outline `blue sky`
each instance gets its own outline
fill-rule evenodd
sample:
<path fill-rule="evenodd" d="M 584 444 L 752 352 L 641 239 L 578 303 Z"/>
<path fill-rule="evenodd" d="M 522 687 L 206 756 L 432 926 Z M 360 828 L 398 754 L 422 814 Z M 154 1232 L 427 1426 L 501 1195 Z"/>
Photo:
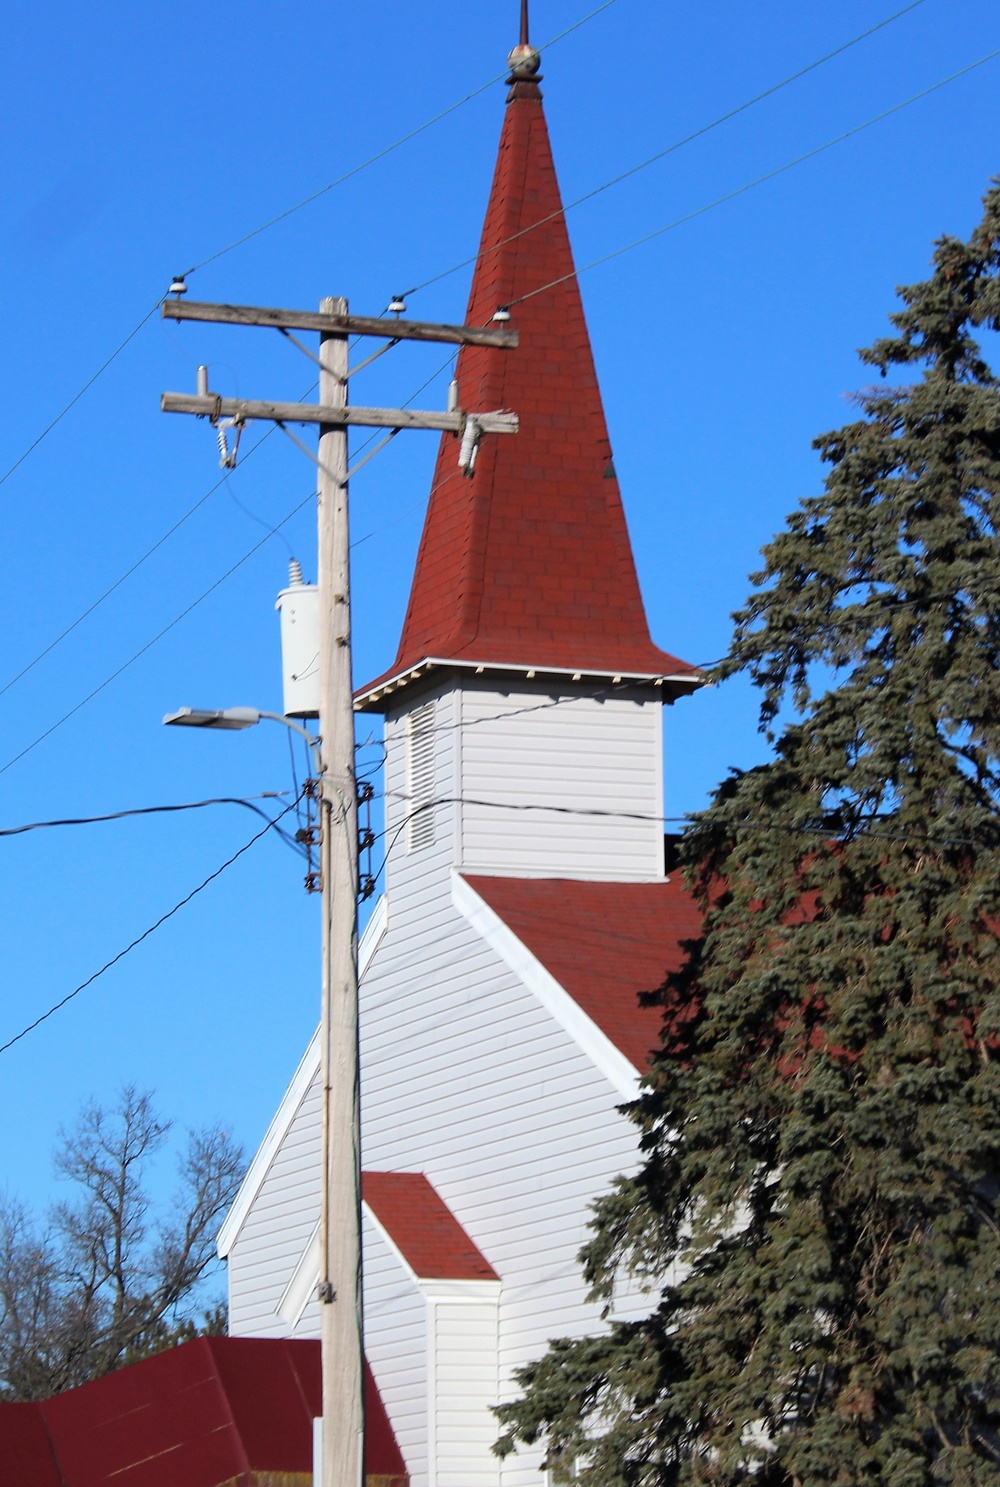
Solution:
<path fill-rule="evenodd" d="M 162 295 L 172 274 L 205 259 L 498 74 L 516 34 L 516 1 L 370 0 L 363 6 L 176 1 L 169 8 L 44 0 L 5 17 L 2 261 L 5 296 L 0 473 L 7 468 Z M 694 663 L 721 656 L 761 546 L 822 477 L 810 440 L 851 417 L 850 390 L 869 380 L 855 350 L 883 332 L 895 285 L 924 275 L 935 236 L 972 230 L 988 178 L 1000 169 L 1000 58 L 799 167 L 582 276 L 582 287 L 651 628 L 658 643 Z M 160 728 L 161 714 L 183 703 L 281 708 L 276 596 L 287 571 L 288 548 L 272 538 L 132 664 L 127 662 L 250 550 L 270 527 L 311 492 L 312 465 L 276 433 L 65 641 L 0 697 L 0 824 L 289 788 L 288 750 L 278 728 L 208 736 Z M 317 904 L 302 893 L 299 860 L 269 838 L 64 1011 L 0 1057 L 1 1184 L 40 1206 L 56 1195 L 47 1160 L 58 1129 L 88 1096 L 109 1102 L 124 1079 L 151 1088 L 181 1127 L 221 1121 L 251 1148 L 260 1137 L 314 1025 L 318 1005 Z M 154 316 L 62 422 L 0 487 L 4 608 L 0 688 L 115 582 L 220 478 L 210 429 L 157 411 L 161 389 L 192 389 L 200 360 L 223 393 L 295 399 L 310 387 L 312 365 L 271 332 L 163 324 Z M 899 7 L 860 0 L 823 8 L 779 0 L 719 0 L 712 6 L 618 0 L 545 53 L 543 90 L 564 197 L 572 199 L 807 64 Z M 505 95 L 498 82 L 408 144 L 191 277 L 193 297 L 307 307 L 344 293 L 358 313 L 380 313 L 392 293 L 469 257 L 477 245 Z M 0 839 L 1 1043 L 116 953 L 254 834 L 248 812 L 219 810 Z M 569 216 L 580 265 L 690 212 L 897 103 L 1000 46 L 1000 16 L 972 0 L 927 0 L 874 37 Z M 356 680 L 366 681 L 393 658 L 435 452 L 433 436 L 400 436 L 353 484 Z M 727 768 L 762 758 L 751 695 L 737 683 L 678 704 L 667 716 L 667 811 L 695 810 Z M 362 377 L 365 401 L 391 404 L 407 397 L 443 360 L 438 351 L 403 346 Z M 414 317 L 459 320 L 469 284 L 467 268 L 410 300 Z M 553 37 L 593 8 L 595 0 L 533 0 L 533 38 Z M 313 516 L 308 506 L 285 531 L 308 573 L 314 570 Z M 15 764 L 8 762 L 123 665 L 123 672 Z M 420 401 L 443 407 L 443 378 Z"/>

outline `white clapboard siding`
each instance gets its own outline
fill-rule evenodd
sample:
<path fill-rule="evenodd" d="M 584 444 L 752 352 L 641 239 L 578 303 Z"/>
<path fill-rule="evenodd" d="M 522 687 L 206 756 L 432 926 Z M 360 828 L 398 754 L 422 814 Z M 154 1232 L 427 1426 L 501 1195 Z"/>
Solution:
<path fill-rule="evenodd" d="M 598 1308 L 587 1301 L 576 1258 L 585 1237 L 590 1202 L 636 1160 L 636 1132 L 615 1108 L 623 1096 L 443 895 L 448 886 L 430 874 L 390 908 L 389 928 L 365 979 L 363 999 L 364 1160 L 372 1169 L 423 1171 L 502 1279 L 498 1340 L 499 1399 L 509 1392 L 512 1371 L 540 1355 L 551 1336 L 583 1333 L 602 1326 Z M 513 1458 L 501 1468 L 502 1482 L 513 1487 L 538 1487 L 537 1452 L 533 1458 Z M 439 1427 L 435 1449 L 439 1461 L 445 1440 Z"/>
<path fill-rule="evenodd" d="M 312 1079 L 268 1168 L 266 1175 L 228 1253 L 230 1310 L 228 1327 L 232 1335 L 274 1336 L 309 1335 L 305 1313 L 302 1325 L 291 1329 L 279 1309 L 297 1266 L 313 1235 L 319 1210 L 320 1148 L 320 1103 L 318 1082 Z"/>
<path fill-rule="evenodd" d="M 525 683 L 503 695 L 476 685 L 459 688 L 461 722 L 459 862 L 466 870 L 524 875 L 595 877 L 603 879 L 651 878 L 662 874 L 662 704 L 654 691 L 599 696 Z"/>
<path fill-rule="evenodd" d="M 550 695 L 526 682 L 509 694 L 447 681 L 416 695 L 387 718 L 386 817 L 388 855 L 384 930 L 362 978 L 363 1162 L 371 1170 L 423 1172 L 503 1281 L 496 1317 L 495 1382 L 489 1383 L 491 1364 L 470 1363 L 461 1395 L 460 1313 L 417 1317 L 415 1295 L 367 1245 L 365 1289 L 371 1362 L 415 1487 L 431 1487 L 428 1441 L 441 1486 L 488 1487 L 483 1471 L 500 1487 L 542 1487 L 538 1449 L 497 1464 L 484 1447 L 496 1429 L 487 1407 L 511 1394 L 513 1371 L 541 1355 L 551 1337 L 578 1335 L 603 1327 L 599 1309 L 587 1300 L 577 1261 L 593 1200 L 636 1161 L 636 1129 L 615 1109 L 627 1095 L 628 1072 L 596 1057 L 597 1044 L 545 999 L 517 957 L 499 950 L 453 884 L 454 869 L 643 880 L 662 876 L 660 704 L 643 696 L 581 697 L 563 706 L 534 708 Z M 288 1119 L 277 1151 L 258 1173 L 229 1252 L 233 1331 L 287 1335 L 294 1280 L 318 1218 L 319 1124 L 315 1086 Z M 610 815 L 538 823 L 543 812 L 493 811 L 469 803 L 479 798 L 612 811 Z M 418 758 L 409 755 L 407 713 L 433 700 L 433 723 L 425 723 Z M 425 799 L 435 799 L 433 832 L 406 832 L 415 789 Z M 319 1312 L 311 1301 L 293 1331 L 314 1336 Z M 423 1380 L 410 1344 L 420 1324 L 426 1329 Z M 624 810 L 654 819 L 627 824 L 615 814 Z"/>
<path fill-rule="evenodd" d="M 427 1301 L 414 1276 L 386 1239 L 381 1229 L 365 1211 L 364 1226 L 365 1351 L 410 1476 L 412 1487 L 430 1487 L 428 1448 L 430 1403 L 428 1385 L 429 1355 Z"/>
<path fill-rule="evenodd" d="M 316 1034 L 254 1159 L 218 1238 L 219 1254 L 228 1261 L 230 1302 L 229 1327 L 231 1335 L 276 1336 L 317 1336 L 318 1314 L 315 1304 L 299 1311 L 300 1297 L 288 1294 L 318 1221 L 321 1153 L 320 1096 L 318 1083 L 319 1041 Z M 388 911 L 383 898 L 375 908 L 359 949 L 362 974 L 385 931 Z"/>
<path fill-rule="evenodd" d="M 498 1398 L 498 1285 L 485 1283 L 482 1301 L 430 1296 L 429 1311 L 432 1418 L 429 1423 L 432 1464 L 429 1487 L 500 1487 L 500 1465 L 491 1448 L 498 1431 L 492 1409 Z"/>

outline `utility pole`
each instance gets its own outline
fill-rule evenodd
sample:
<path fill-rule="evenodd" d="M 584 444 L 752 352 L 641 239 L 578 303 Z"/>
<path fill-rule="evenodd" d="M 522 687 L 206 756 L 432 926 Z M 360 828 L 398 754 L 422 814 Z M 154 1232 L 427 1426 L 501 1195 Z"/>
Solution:
<path fill-rule="evenodd" d="M 319 424 L 318 519 L 319 685 L 322 961 L 321 1068 L 322 1089 L 321 1270 L 320 1278 L 322 1370 L 322 1487 L 364 1487 L 364 1366 L 362 1313 L 357 931 L 358 851 L 350 602 L 348 426 L 439 429 L 459 435 L 458 464 L 471 475 L 482 435 L 517 433 L 517 416 L 506 411 L 469 413 L 451 405 L 445 413 L 348 406 L 348 335 L 377 336 L 391 343 L 405 339 L 514 348 L 519 338 L 502 306 L 495 324 L 479 328 L 349 316 L 346 299 L 324 298 L 319 313 L 185 302 L 179 298 L 163 302 L 163 318 L 319 331 L 319 405 L 226 400 L 209 392 L 201 371 L 197 395 L 164 393 L 162 411 L 190 413 L 238 430 L 250 419 Z"/>
<path fill-rule="evenodd" d="M 358 853 L 351 648 L 347 426 L 320 425 L 318 472 L 319 724 L 324 771 L 321 782 L 322 968 L 321 1067 L 322 1092 L 321 1303 L 324 1443 L 322 1453 L 324 1487 L 362 1487 L 364 1408 L 360 1227 L 360 1097 L 358 1055 L 357 907 Z M 345 334 L 320 334 L 319 404 L 341 408 L 347 405 L 348 340 Z M 346 300 L 330 298 L 320 304 L 323 312 L 347 314 Z M 325 1429 L 334 1420 L 340 1428 L 334 1438 Z"/>

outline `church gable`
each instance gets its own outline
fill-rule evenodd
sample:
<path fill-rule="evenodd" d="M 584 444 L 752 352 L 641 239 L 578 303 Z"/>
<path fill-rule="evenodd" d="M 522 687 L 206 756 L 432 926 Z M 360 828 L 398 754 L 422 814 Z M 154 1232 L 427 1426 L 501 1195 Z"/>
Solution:
<path fill-rule="evenodd" d="M 602 1311 L 589 1298 L 577 1264 L 593 1201 L 636 1162 L 635 1130 L 619 1107 L 635 1097 L 660 1025 L 657 1011 L 638 1002 L 683 962 L 684 942 L 698 934 L 698 916 L 679 882 L 664 875 L 661 707 L 701 685 L 697 671 L 656 646 L 649 634 L 608 439 L 530 48 L 519 49 L 468 312 L 469 323 L 483 324 L 508 303 L 521 339 L 516 352 L 463 347 L 457 368 L 459 406 L 514 409 L 521 422 L 516 437 L 484 440 L 471 479 L 458 472 L 454 440 L 443 439 L 396 663 L 356 696 L 356 707 L 385 713 L 385 893 L 364 943 L 360 1017 L 366 1346 L 414 1487 L 543 1487 L 537 1462 L 493 1457 L 494 1404 L 511 1394 L 515 1372 L 543 1353 L 550 1338 L 598 1330 Z M 314 1046 L 225 1226 L 234 1331 L 315 1335 L 319 1185 L 318 1051 Z M 647 1298 L 619 1297 L 615 1315 L 638 1315 Z"/>

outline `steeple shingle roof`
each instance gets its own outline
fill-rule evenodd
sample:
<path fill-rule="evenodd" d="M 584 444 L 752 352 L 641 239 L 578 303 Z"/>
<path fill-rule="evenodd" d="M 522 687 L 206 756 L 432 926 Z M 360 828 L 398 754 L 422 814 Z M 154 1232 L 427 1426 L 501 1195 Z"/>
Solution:
<path fill-rule="evenodd" d="M 465 323 L 485 325 L 499 306 L 509 305 L 521 339 L 516 351 L 465 346 L 456 364 L 460 406 L 471 411 L 513 410 L 521 421 L 517 435 L 484 436 L 472 478 L 459 472 L 455 437 L 442 437 L 401 640 L 393 668 L 358 694 L 362 704 L 376 701 L 386 683 L 430 659 L 464 665 L 674 678 L 666 695 L 692 690 L 698 679 L 694 669 L 653 645 L 649 633 L 621 500 L 537 79 L 521 76 L 511 88 Z"/>

